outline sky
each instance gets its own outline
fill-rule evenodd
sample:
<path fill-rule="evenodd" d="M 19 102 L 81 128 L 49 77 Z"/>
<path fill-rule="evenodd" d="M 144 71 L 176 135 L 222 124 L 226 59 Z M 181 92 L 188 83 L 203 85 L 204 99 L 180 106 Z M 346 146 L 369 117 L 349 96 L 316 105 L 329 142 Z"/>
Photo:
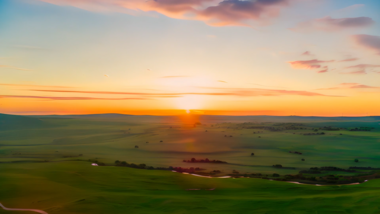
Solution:
<path fill-rule="evenodd" d="M 250 1 L 222 0 L 1 0 L 0 5 L 0 113 L 27 115 L 60 114 L 94 114 L 109 113 L 163 115 L 185 114 L 238 115 L 289 115 L 312 116 L 359 116 L 380 115 L 380 0 L 254 0 Z"/>

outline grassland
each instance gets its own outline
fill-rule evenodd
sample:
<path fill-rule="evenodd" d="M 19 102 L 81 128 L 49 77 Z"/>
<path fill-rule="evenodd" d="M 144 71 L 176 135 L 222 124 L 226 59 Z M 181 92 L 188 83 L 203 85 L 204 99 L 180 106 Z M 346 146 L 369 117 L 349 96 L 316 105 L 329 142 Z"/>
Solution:
<path fill-rule="evenodd" d="M 107 115 L 109 116 L 67 117 L 28 117 L 27 125 L 22 125 L 22 118 L 10 128 L 3 128 L 0 132 L 0 202 L 9 207 L 42 209 L 50 214 L 59 213 L 89 213 L 93 214 L 104 213 L 260 213 L 379 213 L 380 180 L 376 179 L 358 185 L 346 186 L 324 186 L 300 185 L 263 179 L 247 178 L 227 179 L 203 178 L 162 170 L 135 169 L 127 167 L 92 167 L 89 159 L 112 165 L 117 160 L 157 167 L 202 167 L 205 172 L 220 170 L 219 176 L 230 174 L 235 170 L 241 173 L 284 174 L 296 174 L 311 167 L 333 166 L 343 168 L 355 166 L 364 167 L 380 167 L 380 128 L 378 118 L 294 118 L 250 117 L 213 117 L 189 118 Z M 197 163 L 189 163 L 181 162 L 192 158 L 201 159 L 205 158 L 225 161 L 229 164 Z M 303 135 L 307 133 L 316 133 L 314 129 L 327 126 L 345 128 L 337 131 L 319 130 L 325 135 Z M 263 127 L 288 127 L 294 122 L 299 129 L 290 129 L 275 131 Z M 354 127 L 375 127 L 370 131 L 348 131 Z M 359 172 L 352 173 L 336 171 L 323 174 L 346 175 L 353 175 Z M 273 168 L 273 164 L 280 164 L 287 168 Z M 288 151 L 300 151 L 302 155 L 292 153 Z M 194 127 L 194 121 L 203 123 Z M 6 127 L 7 121 L 1 127 Z"/>

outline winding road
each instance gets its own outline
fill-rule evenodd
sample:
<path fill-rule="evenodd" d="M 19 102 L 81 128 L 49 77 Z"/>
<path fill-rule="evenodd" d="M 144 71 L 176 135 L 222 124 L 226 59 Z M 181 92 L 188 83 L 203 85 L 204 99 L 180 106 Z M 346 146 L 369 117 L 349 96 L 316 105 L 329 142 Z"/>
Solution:
<path fill-rule="evenodd" d="M 46 212 L 41 210 L 33 209 L 25 209 L 13 208 L 9 208 L 5 207 L 1 202 L 0 204 L 0 208 L 1 206 L 4 210 L 11 211 L 24 211 L 35 212 L 43 214 L 49 214 Z"/>

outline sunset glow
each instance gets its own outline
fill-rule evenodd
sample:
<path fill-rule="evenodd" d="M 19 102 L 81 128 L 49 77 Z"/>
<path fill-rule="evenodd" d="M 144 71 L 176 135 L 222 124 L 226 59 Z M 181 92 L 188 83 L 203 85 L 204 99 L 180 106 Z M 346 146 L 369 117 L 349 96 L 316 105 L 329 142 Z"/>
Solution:
<path fill-rule="evenodd" d="M 143 2 L 131 0 L 114 1 L 24 0 L 7 0 L 0 3 L 2 17 L 8 24 L 1 27 L 0 70 L 2 77 L 0 81 L 0 112 L 12 114 L 84 114 L 107 113 L 174 115 L 192 111 L 200 114 L 229 115 L 297 115 L 336 116 L 363 116 L 380 114 L 380 54 L 379 2 L 374 0 L 359 1 L 312 1 L 280 0 L 265 4 L 260 1 L 231 1 L 220 4 L 213 1 L 153 1 Z M 240 10 L 243 5 L 250 13 Z"/>

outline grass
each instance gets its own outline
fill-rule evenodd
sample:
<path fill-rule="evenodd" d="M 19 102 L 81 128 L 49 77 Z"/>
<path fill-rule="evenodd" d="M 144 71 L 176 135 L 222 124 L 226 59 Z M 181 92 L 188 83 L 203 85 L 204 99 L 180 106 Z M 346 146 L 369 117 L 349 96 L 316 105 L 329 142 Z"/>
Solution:
<path fill-rule="evenodd" d="M 258 213 L 378 213 L 378 204 L 380 189 L 379 180 L 374 180 L 355 186 L 323 186 L 301 185 L 258 179 L 249 179 L 245 178 L 235 179 L 200 178 L 168 171 L 150 170 L 145 170 L 117 167 L 93 167 L 87 162 L 61 162 L 54 163 L 2 164 L 2 174 L 1 179 L 2 187 L 0 199 L 4 205 L 11 207 L 22 207 L 42 209 L 52 214 L 57 213 L 126 213 L 186 213 L 244 213 L 252 211 Z M 202 189 L 194 191 L 189 191 L 185 189 Z M 205 190 L 215 188 L 213 191 Z"/>
<path fill-rule="evenodd" d="M 350 186 L 324 186 L 300 185 L 283 182 L 248 178 L 231 179 L 203 178 L 160 170 L 145 170 L 122 167 L 93 167 L 87 159 L 95 159 L 110 164 L 117 160 L 157 167 L 179 166 L 184 167 L 202 167 L 205 171 L 222 170 L 221 175 L 231 173 L 234 169 L 241 173 L 286 174 L 296 174 L 298 171 L 312 167 L 331 166 L 346 168 L 351 166 L 380 167 L 380 127 L 378 122 L 368 121 L 314 121 L 303 122 L 309 129 L 323 126 L 346 127 L 369 126 L 376 127 L 372 132 L 324 131 L 327 135 L 309 136 L 300 135 L 313 130 L 294 130 L 274 132 L 260 129 L 249 129 L 240 124 L 217 124 L 202 120 L 203 125 L 195 128 L 172 119 L 156 117 L 91 118 L 39 118 L 37 127 L 4 129 L 0 130 L 0 202 L 8 207 L 41 209 L 53 214 L 143 213 L 320 213 L 379 213 L 380 180 L 371 180 L 363 184 Z M 230 164 L 182 163 L 193 157 L 200 160 L 206 158 L 226 161 Z M 273 163 L 297 169 L 282 169 L 272 168 Z M 301 151 L 303 155 L 292 154 L 288 151 Z M 348 172 L 334 172 L 334 174 L 348 175 Z M 262 131 L 265 133 L 253 134 L 254 131 Z M 355 157 L 359 159 L 359 163 L 354 162 Z M 233 135 L 228 139 L 223 135 Z M 1 209 L 0 213 L 9 213 Z M 256 156 L 249 156 L 253 151 Z M 202 189 L 192 191 L 186 189 Z"/>

